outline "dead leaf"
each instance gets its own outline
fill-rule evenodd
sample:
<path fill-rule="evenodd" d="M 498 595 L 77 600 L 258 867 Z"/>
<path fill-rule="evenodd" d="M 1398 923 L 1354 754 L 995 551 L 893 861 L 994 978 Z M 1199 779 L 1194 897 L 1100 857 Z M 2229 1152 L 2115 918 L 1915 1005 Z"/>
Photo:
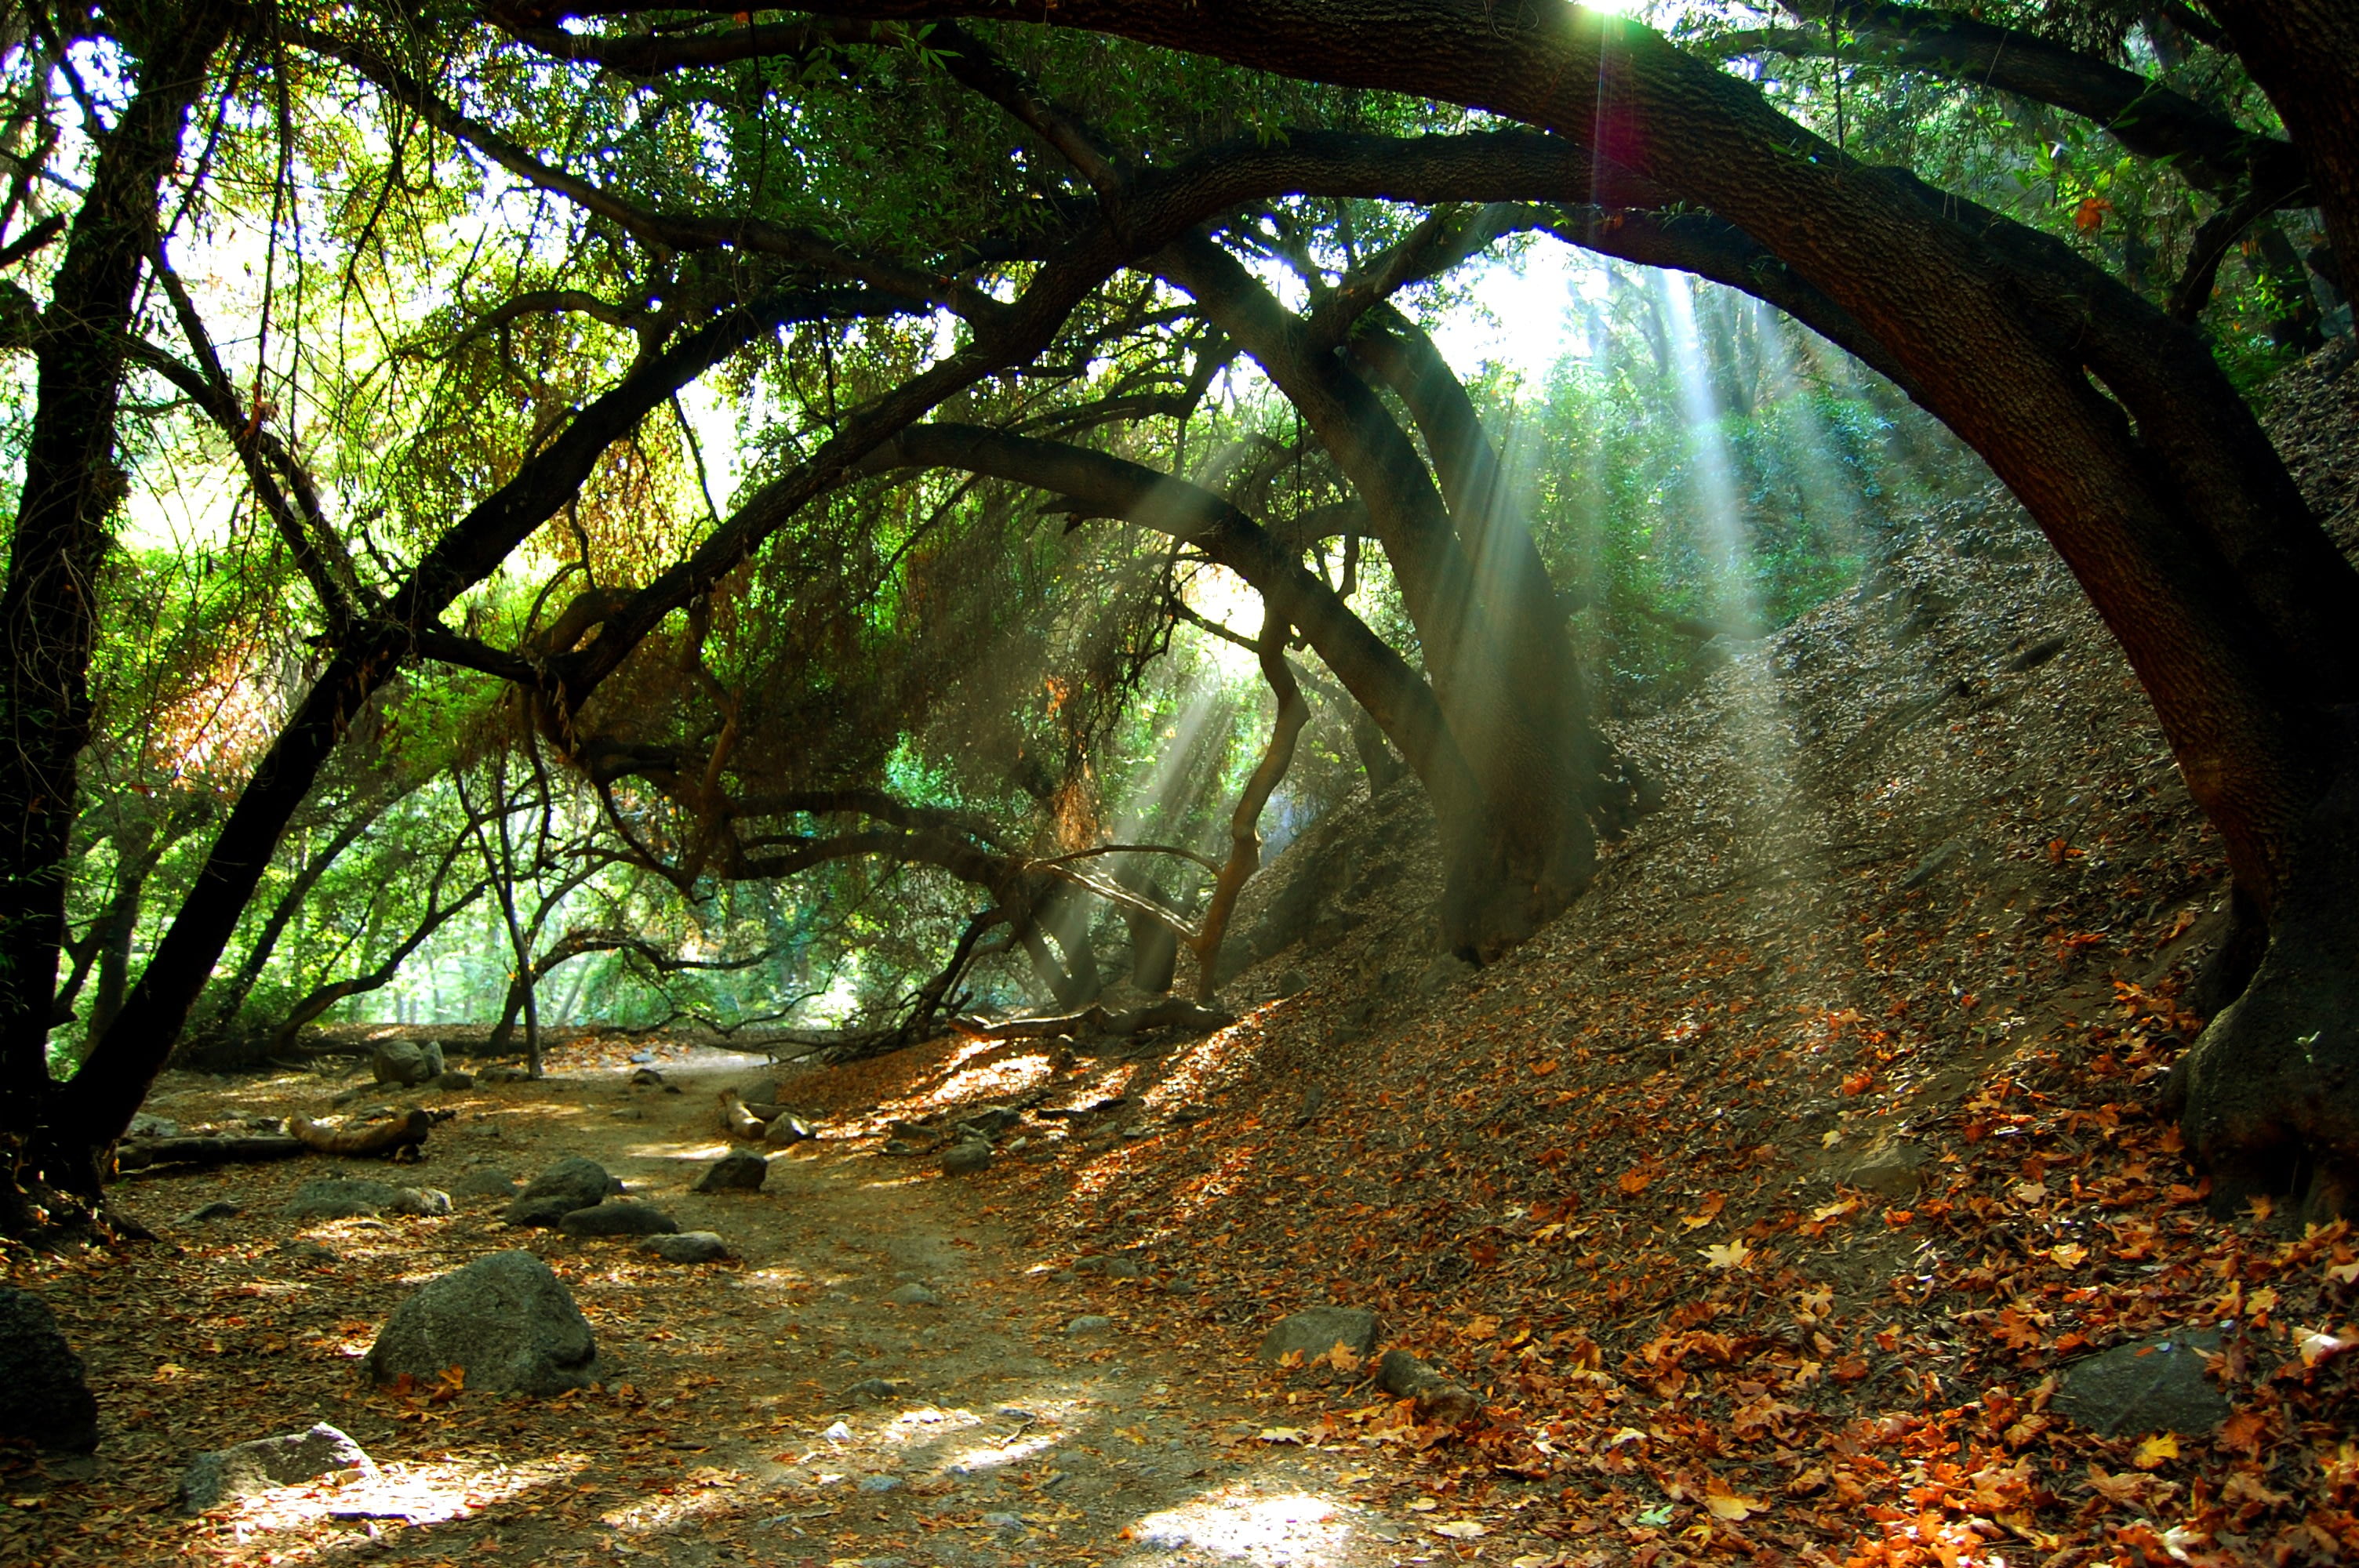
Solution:
<path fill-rule="evenodd" d="M 1735 1270 L 1745 1268 L 1752 1257 L 1752 1249 L 1740 1238 L 1727 1243 L 1710 1246 L 1701 1250 L 1712 1270 Z"/>
<path fill-rule="evenodd" d="M 1488 1527 L 1477 1521 L 1470 1520 L 1455 1520 L 1428 1527 L 1433 1533 L 1453 1539 L 1465 1540 L 1475 1539 L 1489 1533 Z"/>
<path fill-rule="evenodd" d="M 1736 1522 L 1767 1510 L 1768 1505 L 1757 1499 L 1744 1497 L 1728 1488 L 1717 1476 L 1708 1480 L 1702 1501 L 1713 1517 L 1728 1522 Z"/>
<path fill-rule="evenodd" d="M 2141 1470 L 2152 1470 L 2167 1460 L 2180 1457 L 2180 1452 L 2175 1435 L 2165 1433 L 2152 1435 L 2142 1442 L 2136 1452 L 2133 1462 Z"/>

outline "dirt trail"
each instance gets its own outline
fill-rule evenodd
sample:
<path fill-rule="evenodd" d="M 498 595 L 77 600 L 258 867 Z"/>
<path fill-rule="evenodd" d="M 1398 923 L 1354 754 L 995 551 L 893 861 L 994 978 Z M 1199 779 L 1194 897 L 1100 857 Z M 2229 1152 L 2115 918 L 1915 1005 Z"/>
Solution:
<path fill-rule="evenodd" d="M 42 1490 L 38 1476 L 11 1481 L 26 1497 L 0 1519 L 0 1560 L 35 1561 L 399 1561 L 958 1564 L 1235 1562 L 1349 1565 L 1405 1562 L 1451 1544 L 1425 1531 L 1428 1515 L 1381 1505 L 1366 1491 L 1382 1455 L 1296 1448 L 1258 1436 L 1285 1415 L 1284 1396 L 1245 1364 L 1250 1337 L 1207 1345 L 1161 1333 L 1164 1283 L 1051 1271 L 992 1205 L 1003 1177 L 940 1178 L 932 1162 L 877 1158 L 872 1141 L 830 1136 L 774 1158 L 761 1193 L 693 1195 L 692 1179 L 726 1147 L 714 1134 L 716 1092 L 758 1075 L 761 1060 L 704 1053 L 662 1064 L 666 1087 L 635 1087 L 611 1067 L 434 1097 L 460 1113 L 433 1134 L 424 1164 L 403 1171 L 310 1161 L 133 1183 L 125 1203 L 184 1249 L 143 1249 L 37 1281 L 92 1362 L 108 1433 L 94 1477 Z M 603 1388 L 559 1401 L 397 1397 L 361 1389 L 353 1362 L 404 1288 L 479 1255 L 520 1245 L 544 1255 L 573 1291 L 600 1336 Z M 525 1177 L 567 1153 L 593 1158 L 686 1228 L 719 1231 L 737 1256 L 723 1266 L 666 1266 L 621 1240 L 579 1240 L 501 1227 L 497 1195 L 462 1196 L 453 1217 L 302 1223 L 278 1217 L 299 1183 L 341 1173 L 459 1189 L 489 1170 Z M 387 1469 L 376 1503 L 322 1488 L 287 1490 L 185 1522 L 160 1511 L 189 1453 L 324 1420 L 349 1430 Z M 275 1109 L 322 1092 L 319 1078 L 296 1076 L 223 1088 L 215 1079 L 174 1086 L 151 1108 L 188 1123 Z M 245 1206 L 226 1221 L 172 1220 L 218 1197 Z M 940 1304 L 896 1304 L 887 1296 L 914 1282 Z M 412 1520 L 330 1518 L 381 1506 Z M 289 1240 L 328 1248 L 332 1260 L 288 1253 Z"/>

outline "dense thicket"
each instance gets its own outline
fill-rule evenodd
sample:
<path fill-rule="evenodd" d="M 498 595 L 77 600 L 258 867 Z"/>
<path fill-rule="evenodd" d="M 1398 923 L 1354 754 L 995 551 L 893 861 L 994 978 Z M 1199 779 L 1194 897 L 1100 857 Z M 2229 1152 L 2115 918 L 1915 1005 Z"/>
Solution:
<path fill-rule="evenodd" d="M 1847 582 L 1866 534 L 1983 459 L 2026 502 L 2123 642 L 2197 796 L 2227 841 L 2246 923 L 2211 986 L 2226 1004 L 2180 1083 L 2193 1147 L 2234 1185 L 2300 1186 L 2332 1207 L 2359 1153 L 2351 1084 L 2348 708 L 2359 674 L 2359 582 L 2307 512 L 2244 400 L 2277 362 L 2343 330 L 2354 155 L 2318 62 L 2359 60 L 2336 8 L 1791 5 L 1746 27 L 1441 0 L 1076 0 L 1035 24 L 992 5 L 890 0 L 741 14 L 520 1 L 493 5 L 9 7 L 1 258 L 19 362 L 0 788 L 12 827 L 0 914 L 0 1063 L 20 1228 L 96 1194 L 105 1152 L 176 1046 L 217 1061 L 286 1049 L 339 1007 L 490 1019 L 534 1056 L 547 1018 L 789 1023 L 873 1050 L 966 1006 L 1086 1005 L 1112 980 L 1216 997 L 1227 913 L 1270 836 L 1406 769 L 1433 801 L 1450 868 L 1436 945 L 1488 958 L 1581 895 L 1607 840 L 1658 795 L 1611 745 L 1611 717 L 1678 692 L 1726 649 Z M 1450 333 L 1515 257 L 1539 269 L 1568 246 L 1586 257 L 1565 357 L 1545 376 L 1451 352 Z"/>

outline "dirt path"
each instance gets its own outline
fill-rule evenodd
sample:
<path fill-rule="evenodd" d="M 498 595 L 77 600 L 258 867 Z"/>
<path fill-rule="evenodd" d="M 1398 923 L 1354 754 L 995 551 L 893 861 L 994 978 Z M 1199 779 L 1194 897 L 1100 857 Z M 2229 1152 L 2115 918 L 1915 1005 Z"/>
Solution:
<path fill-rule="evenodd" d="M 621 1242 L 506 1229 L 495 1194 L 462 1196 L 452 1217 L 301 1223 L 278 1217 L 295 1185 L 329 1173 L 316 1160 L 133 1184 L 127 1201 L 181 1249 L 144 1249 L 37 1281 L 93 1366 L 109 1434 L 93 1477 L 44 1490 L 35 1476 L 0 1524 L 0 1559 L 85 1561 L 564 1563 L 961 1564 L 1215 1562 L 1351 1565 L 1399 1563 L 1455 1545 L 1423 1528 L 1442 1515 L 1383 1505 L 1370 1490 L 1384 1457 L 1263 1441 L 1288 1407 L 1233 1344 L 1176 1338 L 1163 1282 L 1073 1273 L 1027 1251 L 993 1200 L 1000 1178 L 943 1179 L 931 1162 L 878 1158 L 873 1141 L 830 1136 L 775 1158 L 759 1194 L 694 1195 L 690 1184 L 726 1147 L 713 1135 L 715 1094 L 762 1065 L 707 1054 L 664 1065 L 665 1087 L 632 1087 L 620 1069 L 585 1070 L 444 1097 L 457 1111 L 409 1172 L 354 1171 L 461 1191 L 491 1171 L 524 1177 L 569 1153 L 592 1158 L 688 1228 L 720 1232 L 736 1256 L 723 1266 L 668 1266 Z M 572 1289 L 601 1340 L 602 1388 L 558 1401 L 391 1396 L 360 1388 L 353 1363 L 402 1290 L 471 1258 L 520 1244 L 545 1257 Z M 191 1452 L 326 1420 L 349 1431 L 386 1469 L 378 1495 L 294 1488 L 184 1521 L 167 1511 L 177 1468 Z M 213 1080 L 161 1096 L 153 1108 L 188 1123 L 275 1109 L 322 1086 L 298 1076 L 224 1090 Z M 173 1219 L 222 1197 L 245 1210 L 223 1221 Z M 936 1304 L 889 1300 L 908 1285 L 923 1285 Z"/>

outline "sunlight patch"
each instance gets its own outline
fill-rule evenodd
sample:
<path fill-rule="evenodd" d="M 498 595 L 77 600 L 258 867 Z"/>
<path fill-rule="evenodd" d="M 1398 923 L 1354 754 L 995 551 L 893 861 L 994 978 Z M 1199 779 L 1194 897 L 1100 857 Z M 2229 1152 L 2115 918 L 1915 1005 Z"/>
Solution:
<path fill-rule="evenodd" d="M 1217 1493 L 1176 1508 L 1146 1516 L 1122 1532 L 1127 1540 L 1158 1552 L 1177 1552 L 1192 1548 L 1262 1563 L 1316 1563 L 1343 1548 L 1350 1530 L 1335 1504 L 1306 1493 L 1229 1498 Z"/>

